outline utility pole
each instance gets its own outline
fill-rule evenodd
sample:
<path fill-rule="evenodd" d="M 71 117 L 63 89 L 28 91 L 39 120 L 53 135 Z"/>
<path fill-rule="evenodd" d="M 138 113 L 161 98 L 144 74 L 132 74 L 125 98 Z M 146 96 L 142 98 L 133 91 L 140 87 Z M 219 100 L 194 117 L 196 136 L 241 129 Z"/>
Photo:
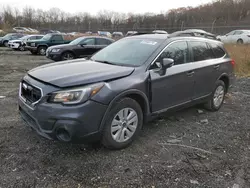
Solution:
<path fill-rule="evenodd" d="M 182 21 L 181 27 L 181 31 L 183 31 L 184 21 Z"/>

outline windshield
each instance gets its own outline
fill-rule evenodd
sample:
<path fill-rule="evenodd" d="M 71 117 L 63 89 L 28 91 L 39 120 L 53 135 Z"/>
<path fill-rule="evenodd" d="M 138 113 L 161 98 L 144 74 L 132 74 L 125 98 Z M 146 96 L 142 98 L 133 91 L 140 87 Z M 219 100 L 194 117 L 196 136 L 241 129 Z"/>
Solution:
<path fill-rule="evenodd" d="M 50 39 L 52 35 L 51 34 L 47 34 L 41 39 L 45 40 L 49 40 Z"/>
<path fill-rule="evenodd" d="M 77 45 L 85 38 L 79 37 L 81 38 L 78 38 L 70 42 L 69 44 L 73 45 Z"/>
<path fill-rule="evenodd" d="M 8 38 L 12 36 L 14 34 L 7 34 L 3 37 L 6 38 Z"/>
<path fill-rule="evenodd" d="M 123 39 L 116 42 L 106 47 L 102 50 L 96 53 L 91 59 L 92 60 L 100 62 L 107 62 L 118 65 L 137 66 L 139 66 L 145 63 L 145 62 L 159 46 L 161 41 L 160 40 L 150 39 L 140 39 L 133 38 L 129 39 Z"/>

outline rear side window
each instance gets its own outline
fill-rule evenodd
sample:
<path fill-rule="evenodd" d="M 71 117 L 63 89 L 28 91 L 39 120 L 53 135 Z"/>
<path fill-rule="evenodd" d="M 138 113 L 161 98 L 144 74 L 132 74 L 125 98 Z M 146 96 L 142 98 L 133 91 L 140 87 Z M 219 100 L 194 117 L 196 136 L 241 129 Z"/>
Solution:
<path fill-rule="evenodd" d="M 219 45 L 211 43 L 210 46 L 211 46 L 213 51 L 216 58 L 222 58 L 226 53 L 225 52 Z"/>
<path fill-rule="evenodd" d="M 200 42 L 196 41 L 194 42 L 190 42 L 190 46 L 192 49 L 193 54 L 193 58 L 194 62 L 206 60 L 213 59 L 214 57 L 214 55 L 212 49 L 208 46 L 206 42 Z"/>
<path fill-rule="evenodd" d="M 185 64 L 183 63 L 188 63 L 188 47 L 186 42 L 175 42 L 167 47 L 166 50 L 165 49 L 159 57 L 158 56 L 157 62 L 163 62 L 161 61 L 165 58 L 170 58 L 174 60 L 174 65 Z"/>
<path fill-rule="evenodd" d="M 106 39 L 101 38 L 97 38 L 96 40 L 96 44 L 99 45 L 107 45 L 111 44 L 111 41 L 110 41 Z"/>

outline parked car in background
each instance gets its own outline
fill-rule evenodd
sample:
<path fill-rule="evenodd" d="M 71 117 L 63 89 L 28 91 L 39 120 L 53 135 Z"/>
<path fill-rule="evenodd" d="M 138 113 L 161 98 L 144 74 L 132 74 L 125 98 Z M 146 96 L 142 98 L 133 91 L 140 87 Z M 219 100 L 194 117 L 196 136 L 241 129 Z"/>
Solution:
<path fill-rule="evenodd" d="M 104 48 L 114 42 L 114 40 L 109 38 L 104 37 L 92 36 L 87 36 L 85 37 L 80 37 L 74 40 L 68 44 L 53 46 L 48 48 L 46 52 L 46 57 L 55 61 L 60 61 L 73 59 L 80 58 L 88 57 L 92 55 L 98 51 Z"/>
<path fill-rule="evenodd" d="M 135 34 L 139 32 L 135 31 L 128 31 L 125 36 L 130 36 Z"/>
<path fill-rule="evenodd" d="M 42 39 L 36 40 L 31 40 L 26 42 L 26 44 L 25 49 L 29 50 L 32 54 L 46 55 L 46 51 L 48 47 L 63 44 L 67 44 L 71 42 L 71 41 L 75 39 L 71 37 L 73 36 L 68 35 L 53 33 L 49 33 L 51 34 L 46 34 Z"/>
<path fill-rule="evenodd" d="M 122 32 L 113 32 L 112 35 L 113 38 L 120 38 L 124 36 Z"/>
<path fill-rule="evenodd" d="M 13 30 L 15 32 L 22 33 L 29 32 L 31 31 L 27 28 L 23 27 L 14 27 Z"/>
<path fill-rule="evenodd" d="M 169 34 L 172 36 L 178 37 L 179 36 L 186 36 L 184 35 L 189 36 L 201 37 L 205 38 L 214 39 L 216 40 L 216 35 L 213 34 L 205 31 L 204 30 L 194 29 L 188 29 L 190 30 L 179 31 Z"/>
<path fill-rule="evenodd" d="M 168 32 L 163 30 L 155 30 L 151 33 L 158 34 L 168 34 Z"/>
<path fill-rule="evenodd" d="M 47 29 L 42 29 L 38 32 L 41 34 L 44 34 L 55 33 L 53 30 Z"/>
<path fill-rule="evenodd" d="M 6 47 L 8 47 L 8 42 L 11 40 L 18 39 L 26 35 L 27 34 L 19 33 L 10 33 L 8 34 L 7 34 L 3 37 L 1 38 L 0 43 L 0 47 L 2 45 Z"/>
<path fill-rule="evenodd" d="M 115 149 L 125 148 L 133 142 L 139 134 L 144 123 L 164 112 L 174 111 L 197 104 L 204 104 L 209 111 L 218 111 L 223 104 L 225 95 L 233 82 L 233 70 L 235 63 L 229 56 L 221 42 L 201 37 L 172 37 L 161 34 L 151 34 L 126 37 L 113 43 L 95 54 L 88 60 L 81 59 L 49 64 L 34 69 L 28 72 L 21 81 L 19 93 L 19 110 L 22 117 L 31 127 L 44 137 L 65 142 L 89 142 L 101 140 L 102 144 L 108 148 Z"/>
<path fill-rule="evenodd" d="M 250 43 L 250 30 L 236 30 L 232 31 L 225 35 L 221 35 L 217 36 L 217 39 L 223 42 L 224 43 L 232 43 L 245 44 Z"/>
<path fill-rule="evenodd" d="M 40 39 L 45 35 L 28 35 L 24 36 L 18 39 L 12 40 L 11 39 L 8 43 L 8 46 L 13 49 L 16 50 L 24 51 L 25 50 L 26 42 L 30 40 L 36 40 Z"/>
<path fill-rule="evenodd" d="M 97 32 L 99 36 L 112 37 L 111 33 L 107 31 L 99 31 Z"/>

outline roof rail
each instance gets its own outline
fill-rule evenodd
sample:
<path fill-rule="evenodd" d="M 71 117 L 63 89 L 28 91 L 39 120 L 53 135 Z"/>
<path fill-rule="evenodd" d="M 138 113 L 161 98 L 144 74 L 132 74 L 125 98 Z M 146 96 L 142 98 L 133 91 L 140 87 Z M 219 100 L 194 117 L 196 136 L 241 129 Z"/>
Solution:
<path fill-rule="evenodd" d="M 214 34 L 203 31 L 191 31 L 187 30 L 189 31 L 178 31 L 173 33 L 168 36 L 170 38 L 175 37 L 179 37 L 183 36 L 188 37 L 188 36 L 193 37 L 201 37 L 211 39 L 215 39 L 216 41 L 216 36 Z"/>

